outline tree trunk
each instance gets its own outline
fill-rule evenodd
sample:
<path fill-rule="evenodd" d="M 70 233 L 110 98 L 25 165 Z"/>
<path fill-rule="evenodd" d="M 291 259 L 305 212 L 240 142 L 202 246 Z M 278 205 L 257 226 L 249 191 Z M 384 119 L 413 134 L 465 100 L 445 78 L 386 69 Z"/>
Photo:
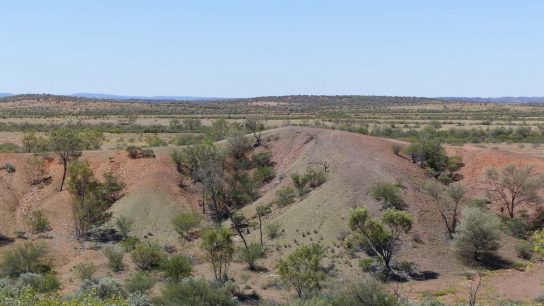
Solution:
<path fill-rule="evenodd" d="M 259 213 L 258 217 L 259 219 L 259 223 L 260 239 L 261 245 L 263 245 L 263 240 L 262 225 L 261 215 Z"/>
<path fill-rule="evenodd" d="M 67 161 L 64 157 L 63 159 L 63 175 L 60 188 L 59 191 L 63 191 L 63 186 L 65 181 L 67 170 Z"/>

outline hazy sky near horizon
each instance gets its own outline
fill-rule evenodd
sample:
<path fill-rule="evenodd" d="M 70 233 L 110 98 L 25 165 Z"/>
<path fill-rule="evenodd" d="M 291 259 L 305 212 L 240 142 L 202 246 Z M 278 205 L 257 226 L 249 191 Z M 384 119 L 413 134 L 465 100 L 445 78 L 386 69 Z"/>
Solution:
<path fill-rule="evenodd" d="M 538 0 L 397 0 L 367 1 L 329 0 L 203 0 L 185 1 L 105 0 L 67 1 L 19 0 L 0 3 L 0 92 L 69 94 L 79 92 L 105 93 L 131 95 L 165 95 L 239 97 L 296 94 L 354 94 L 432 96 L 544 96 L 544 1 Z"/>

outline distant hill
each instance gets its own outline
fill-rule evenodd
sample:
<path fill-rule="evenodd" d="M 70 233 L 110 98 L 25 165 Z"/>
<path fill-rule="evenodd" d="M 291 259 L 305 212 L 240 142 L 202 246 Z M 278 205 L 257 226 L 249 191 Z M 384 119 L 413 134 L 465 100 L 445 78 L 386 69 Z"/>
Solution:
<path fill-rule="evenodd" d="M 537 103 L 544 103 L 544 97 L 442 97 L 440 99 L 451 101 L 463 101 L 479 103 Z"/>
<path fill-rule="evenodd" d="M 75 93 L 69 96 L 88 98 L 93 99 L 123 100 L 159 100 L 163 101 L 167 100 L 184 101 L 209 100 L 216 100 L 221 98 L 207 97 L 181 96 L 140 96 L 118 95 L 111 94 L 93 93 Z"/>
<path fill-rule="evenodd" d="M 0 98 L 3 97 L 13 96 L 11 95 L 13 94 L 8 93 L 0 93 Z"/>

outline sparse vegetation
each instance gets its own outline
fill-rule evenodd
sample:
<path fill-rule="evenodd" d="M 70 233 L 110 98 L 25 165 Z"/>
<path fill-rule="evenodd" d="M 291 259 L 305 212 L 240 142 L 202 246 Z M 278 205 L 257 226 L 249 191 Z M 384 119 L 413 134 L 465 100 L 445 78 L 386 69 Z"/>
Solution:
<path fill-rule="evenodd" d="M 280 259 L 278 266 L 278 272 L 283 283 L 289 288 L 295 290 L 298 297 L 301 298 L 312 291 L 320 288 L 320 283 L 324 280 L 325 275 L 322 271 L 321 261 L 324 255 L 324 250 L 320 245 L 315 244 L 308 246 L 302 246 L 298 248 L 285 259 Z"/>
<path fill-rule="evenodd" d="M 394 208 L 399 210 L 403 208 L 404 202 L 401 195 L 401 189 L 397 186 L 389 183 L 383 182 L 379 182 L 373 186 L 371 191 L 372 195 L 376 200 L 380 201 L 384 208 Z"/>

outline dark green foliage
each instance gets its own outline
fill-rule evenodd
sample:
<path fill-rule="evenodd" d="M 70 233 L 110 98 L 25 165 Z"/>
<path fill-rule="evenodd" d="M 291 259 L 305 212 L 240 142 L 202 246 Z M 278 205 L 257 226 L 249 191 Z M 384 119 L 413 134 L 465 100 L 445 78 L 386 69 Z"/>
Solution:
<path fill-rule="evenodd" d="M 195 306 L 234 306 L 239 304 L 233 297 L 232 293 L 227 288 L 212 286 L 203 280 L 196 278 L 187 278 L 179 282 L 173 283 L 169 283 L 163 291 L 161 297 L 154 302 L 154 304 L 168 306 L 166 305 Z"/>
<path fill-rule="evenodd" d="M 163 260 L 160 266 L 166 277 L 170 278 L 173 281 L 178 281 L 183 278 L 187 277 L 191 274 L 193 266 L 191 261 L 185 256 L 181 254 L 177 254 L 179 255 L 174 255 L 167 258 Z"/>
<path fill-rule="evenodd" d="M 402 209 L 404 204 L 401 194 L 401 189 L 395 185 L 385 182 L 379 182 L 373 186 L 371 191 L 372 195 L 376 200 L 380 201 L 385 208 L 389 208 Z"/>
<path fill-rule="evenodd" d="M 97 195 L 99 199 L 108 203 L 112 204 L 118 200 L 122 197 L 122 191 L 125 187 L 125 184 L 119 180 L 119 179 L 113 172 L 109 171 L 104 174 L 103 179 L 104 177 L 103 183 L 99 184 L 96 191 Z"/>
<path fill-rule="evenodd" d="M 12 247 L 4 252 L 2 262 L 0 266 L 2 274 L 14 277 L 24 273 L 43 273 L 49 271 L 50 267 L 47 258 L 48 250 L 44 242 L 39 242 L 35 243 L 31 242 L 26 242 L 26 243 Z"/>
<path fill-rule="evenodd" d="M 125 287 L 128 292 L 131 293 L 139 292 L 144 293 L 148 292 L 153 286 L 155 282 L 147 273 L 143 272 L 137 272 L 131 275 L 125 282 Z"/>

